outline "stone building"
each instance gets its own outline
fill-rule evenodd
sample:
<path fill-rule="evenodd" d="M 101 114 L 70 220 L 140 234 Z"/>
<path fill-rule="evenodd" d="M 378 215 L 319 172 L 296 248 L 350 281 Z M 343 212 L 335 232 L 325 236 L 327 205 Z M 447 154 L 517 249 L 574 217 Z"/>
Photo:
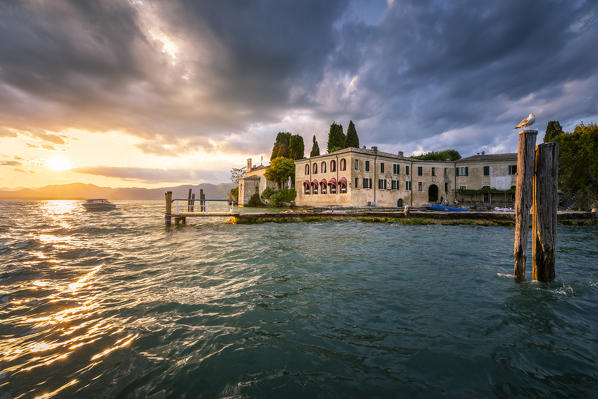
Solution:
<path fill-rule="evenodd" d="M 268 187 L 273 189 L 276 188 L 276 182 L 267 180 L 264 174 L 268 167 L 263 165 L 257 166 L 252 166 L 252 158 L 247 159 L 246 173 L 246 177 L 239 180 L 239 199 L 238 201 L 240 206 L 246 205 L 253 194 L 260 194 Z"/>
<path fill-rule="evenodd" d="M 295 187 L 297 191 L 296 204 L 300 206 L 379 206 L 383 207 L 422 206 L 442 202 L 446 199 L 450 203 L 458 201 L 479 207 L 508 206 L 512 203 L 511 187 L 515 185 L 516 161 L 516 154 L 497 154 L 489 155 L 481 154 L 456 161 L 424 161 L 406 157 L 400 152 L 395 154 L 378 151 L 377 147 L 367 148 L 348 148 L 332 153 L 295 161 Z"/>

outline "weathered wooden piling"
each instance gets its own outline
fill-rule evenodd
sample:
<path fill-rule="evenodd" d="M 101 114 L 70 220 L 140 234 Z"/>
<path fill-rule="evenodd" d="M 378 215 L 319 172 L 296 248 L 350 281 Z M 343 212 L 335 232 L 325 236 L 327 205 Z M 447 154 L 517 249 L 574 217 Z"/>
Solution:
<path fill-rule="evenodd" d="M 193 189 L 189 188 L 188 193 L 187 207 L 187 211 L 191 211 L 191 206 L 192 190 Z"/>
<path fill-rule="evenodd" d="M 191 199 L 191 203 L 189 211 L 192 212 L 194 212 L 195 194 L 196 193 L 192 193 Z"/>
<path fill-rule="evenodd" d="M 538 145 L 535 151 L 535 170 L 533 186 L 533 209 L 532 232 L 532 246 L 533 262 L 532 275 L 534 280 L 545 282 L 552 281 L 555 277 L 555 258 L 558 194 L 558 167 L 559 145 L 551 142 Z"/>
<path fill-rule="evenodd" d="M 525 130 L 519 132 L 519 137 L 517 163 L 517 173 L 515 201 L 515 217 L 516 221 L 514 247 L 514 258 L 515 262 L 514 273 L 516 279 L 521 280 L 525 279 L 526 251 L 529 234 L 530 220 L 530 209 L 533 197 L 533 180 L 534 170 L 535 148 L 537 133 L 535 130 Z"/>
<path fill-rule="evenodd" d="M 201 212 L 205 212 L 205 197 L 203 189 L 200 189 L 200 210 Z"/>
<path fill-rule="evenodd" d="M 172 210 L 172 192 L 168 190 L 165 194 L 165 224 L 166 226 L 170 226 L 171 224 Z"/>

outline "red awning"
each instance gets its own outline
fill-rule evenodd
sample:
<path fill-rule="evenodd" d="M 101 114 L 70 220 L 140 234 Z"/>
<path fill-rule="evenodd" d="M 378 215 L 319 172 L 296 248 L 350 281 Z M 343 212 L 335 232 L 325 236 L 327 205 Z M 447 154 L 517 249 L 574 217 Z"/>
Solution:
<path fill-rule="evenodd" d="M 309 180 L 305 180 L 304 183 L 304 185 L 308 185 L 309 187 L 310 183 Z"/>
<path fill-rule="evenodd" d="M 320 180 L 320 183 L 322 183 L 326 185 L 327 183 L 327 182 L 325 178 L 324 178 Z"/>
<path fill-rule="evenodd" d="M 311 183 L 315 185 L 318 185 L 319 184 L 317 180 L 315 178 Z"/>
<path fill-rule="evenodd" d="M 336 185 L 337 183 L 335 178 L 331 178 L 328 182 L 328 184 L 332 185 Z"/>
<path fill-rule="evenodd" d="M 341 177 L 339 180 L 339 184 L 342 184 L 346 186 L 347 185 L 347 181 L 345 177 Z"/>

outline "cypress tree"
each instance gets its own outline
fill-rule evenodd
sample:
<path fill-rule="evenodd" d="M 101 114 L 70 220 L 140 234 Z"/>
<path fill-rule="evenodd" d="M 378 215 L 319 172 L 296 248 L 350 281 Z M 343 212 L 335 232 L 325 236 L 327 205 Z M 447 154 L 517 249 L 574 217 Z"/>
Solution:
<path fill-rule="evenodd" d="M 334 152 L 344 148 L 345 136 L 343 130 L 342 125 L 333 122 L 330 127 L 327 147 L 328 153 Z"/>
<path fill-rule="evenodd" d="M 312 149 L 310 153 L 310 157 L 318 156 L 320 155 L 320 151 L 318 143 L 316 139 L 316 137 L 314 134 L 313 139 Z"/>
<path fill-rule="evenodd" d="M 359 148 L 359 140 L 355 127 L 355 126 L 351 119 L 347 130 L 347 134 L 344 141 L 344 148 L 352 147 Z"/>
<path fill-rule="evenodd" d="M 304 143 L 303 139 L 301 135 L 292 135 L 290 138 L 289 157 L 295 160 L 304 158 Z"/>
<path fill-rule="evenodd" d="M 285 132 L 278 132 L 273 148 L 271 156 L 271 160 L 278 157 L 282 157 L 289 158 L 289 153 L 290 141 L 291 133 Z"/>

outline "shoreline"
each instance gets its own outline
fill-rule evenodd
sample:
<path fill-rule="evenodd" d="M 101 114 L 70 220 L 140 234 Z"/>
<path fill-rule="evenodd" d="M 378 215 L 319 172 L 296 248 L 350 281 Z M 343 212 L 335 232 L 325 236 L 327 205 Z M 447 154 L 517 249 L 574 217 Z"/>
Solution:
<path fill-rule="evenodd" d="M 439 212 L 432 211 L 410 210 L 408 215 L 398 211 L 361 211 L 335 210 L 323 211 L 305 210 L 303 211 L 289 211 L 278 213 L 244 213 L 231 217 L 230 223 L 235 224 L 287 223 L 308 222 L 339 221 L 355 220 L 367 223 L 398 223 L 410 225 L 427 225 L 431 224 L 450 225 L 510 226 L 515 226 L 515 212 Z M 558 223 L 565 225 L 598 225 L 598 218 L 594 212 L 574 212 L 566 211 L 557 213 Z"/>

